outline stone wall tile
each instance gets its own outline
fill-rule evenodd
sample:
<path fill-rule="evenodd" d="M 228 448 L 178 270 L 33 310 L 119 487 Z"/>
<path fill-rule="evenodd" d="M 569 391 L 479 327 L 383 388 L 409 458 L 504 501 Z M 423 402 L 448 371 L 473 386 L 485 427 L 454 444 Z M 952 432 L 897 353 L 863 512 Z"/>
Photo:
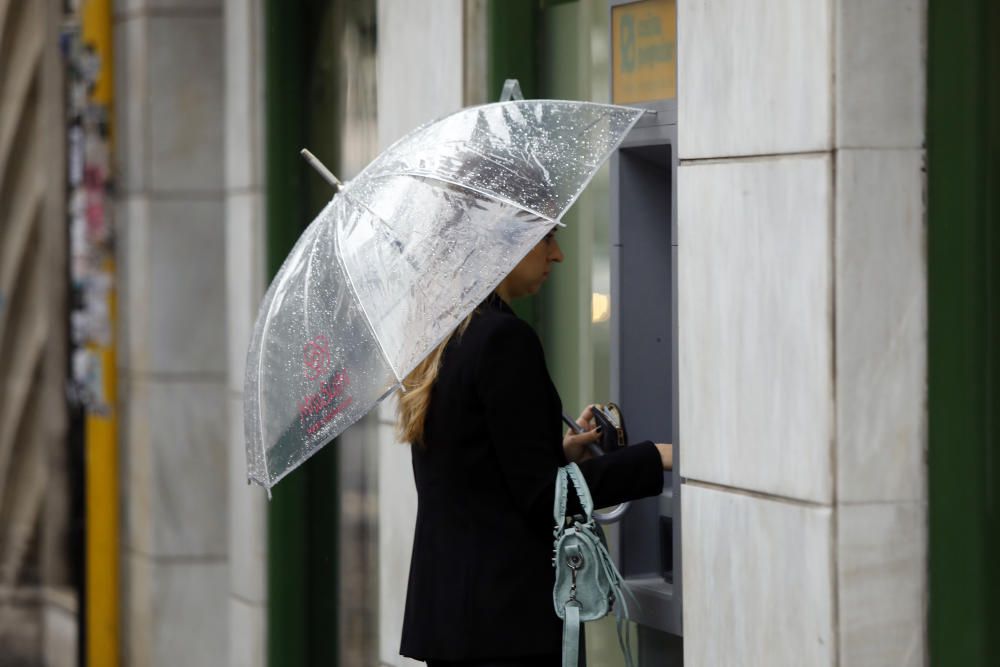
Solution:
<path fill-rule="evenodd" d="M 115 21 L 113 40 L 115 89 L 128 94 L 116 94 L 114 98 L 115 124 L 115 186 L 119 195 L 139 192 L 147 187 L 149 151 L 149 87 L 147 41 L 148 23 L 146 17 L 139 16 Z"/>
<path fill-rule="evenodd" d="M 921 150 L 841 150 L 837 155 L 836 274 L 836 336 L 838 500 L 849 502 L 924 499 L 925 491 L 927 325 L 923 154 Z"/>
<path fill-rule="evenodd" d="M 267 570 L 268 536 L 267 524 L 268 504 L 266 491 L 257 484 L 246 484 L 247 474 L 245 442 L 243 423 L 243 402 L 239 395 L 231 395 L 228 400 L 229 446 L 227 461 L 229 474 L 228 521 L 228 550 L 230 561 L 230 591 L 237 597 L 247 602 L 262 603 L 267 600 Z"/>
<path fill-rule="evenodd" d="M 154 557 L 221 557 L 226 553 L 227 535 L 227 475 L 225 441 L 228 425 L 224 389 L 221 383 L 163 382 L 132 381 L 130 389 L 128 460 L 128 542 L 133 549 Z"/>
<path fill-rule="evenodd" d="M 263 196 L 256 192 L 232 193 L 226 199 L 225 246 L 227 328 L 225 342 L 228 358 L 229 390 L 236 392 L 243 392 L 247 351 L 260 304 L 266 287 L 266 278 L 264 274 L 266 234 Z"/>
<path fill-rule="evenodd" d="M 926 38 L 925 34 L 926 0 L 899 0 L 891 2 L 866 0 L 837 0 L 836 105 L 837 145 L 847 147 L 895 147 L 918 148 L 924 144 L 925 120 Z"/>
<path fill-rule="evenodd" d="M 153 576 L 154 564 L 150 556 L 126 550 L 123 555 L 122 569 L 126 572 L 124 579 L 122 625 L 122 637 L 127 638 L 123 643 L 124 663 L 131 666 L 148 666 L 153 665 L 151 654 L 155 629 L 153 625 Z"/>
<path fill-rule="evenodd" d="M 835 662 L 833 530 L 832 509 L 751 496 L 687 484 L 684 490 L 682 529 L 684 552 L 683 584 L 684 596 L 684 664 L 709 667 L 734 665 L 769 667 L 782 665 L 834 667 Z"/>
<path fill-rule="evenodd" d="M 260 176 L 263 160 L 262 131 L 263 97 L 258 95 L 257 80 L 263 78 L 263 74 L 256 69 L 264 65 L 262 54 L 257 53 L 257 10 L 248 2 L 227 2 L 224 34 L 225 82 L 225 184 L 228 189 L 260 186 Z"/>
<path fill-rule="evenodd" d="M 681 159 L 720 157 L 826 150 L 832 145 L 832 0 L 714 0 L 678 0 L 678 142 Z"/>
<path fill-rule="evenodd" d="M 455 111 L 462 107 L 462 70 L 463 54 L 462 31 L 462 0 L 431 0 L 421 3 L 414 3 L 407 0 L 381 0 L 377 5 L 377 23 L 380 35 L 377 56 L 378 141 L 380 148 L 385 148 L 414 128 L 445 114 Z"/>
<path fill-rule="evenodd" d="M 221 379 L 226 372 L 228 350 L 226 346 L 224 205 L 221 200 L 155 200 L 150 203 L 150 301 L 149 305 L 151 354 L 148 369 L 155 373 L 217 374 Z"/>
<path fill-rule="evenodd" d="M 833 480 L 831 445 L 833 435 L 832 334 L 831 163 L 825 155 L 682 165 L 678 175 L 679 422 L 684 477 L 822 503 L 832 502 Z"/>
<path fill-rule="evenodd" d="M 267 636 L 267 604 L 252 604 L 237 598 L 229 598 L 228 664 L 232 667 L 268 667 Z"/>
<path fill-rule="evenodd" d="M 114 9 L 117 14 L 148 12 L 152 11 L 160 14 L 171 13 L 177 14 L 218 10 L 221 6 L 223 0 L 114 0 Z"/>
<path fill-rule="evenodd" d="M 843 505 L 838 508 L 837 531 L 838 535 L 839 645 L 841 667 L 860 667 L 890 665 L 897 667 L 921 667 L 927 663 L 926 632 L 926 504 L 918 502 L 862 505 Z"/>
<path fill-rule="evenodd" d="M 186 562 L 154 561 L 151 566 L 152 600 L 152 627 L 156 629 L 152 639 L 150 655 L 152 667 L 173 667 L 177 665 L 221 665 L 227 662 L 229 619 L 230 605 L 227 596 L 227 565 L 223 562 Z"/>
<path fill-rule="evenodd" d="M 183 15 L 179 16 L 155 14 L 148 19 L 149 83 L 149 115 L 150 161 L 149 188 L 157 192 L 219 192 L 223 184 L 223 123 L 222 28 L 221 17 L 216 14 Z"/>
<path fill-rule="evenodd" d="M 390 424 L 379 424 L 379 471 L 378 536 L 379 570 L 379 658 L 382 662 L 400 667 L 422 664 L 401 657 L 398 653 L 414 532 L 417 500 L 408 447 L 397 443 Z"/>
<path fill-rule="evenodd" d="M 121 468 L 121 484 L 128 499 L 122 503 L 122 519 L 123 533 L 121 539 L 124 548 L 148 554 L 152 553 L 154 542 L 152 518 L 155 493 L 153 481 L 153 461 L 150 418 L 151 402 L 149 383 L 138 381 L 133 378 L 120 388 L 125 402 Z"/>
<path fill-rule="evenodd" d="M 120 317 L 118 322 L 120 347 L 119 367 L 134 372 L 149 369 L 151 362 L 151 314 L 150 310 L 151 288 L 149 269 L 151 253 L 150 248 L 150 225 L 148 200 L 142 195 L 116 199 L 114 206 L 115 227 L 117 236 L 117 271 L 118 299 L 125 307 L 125 317 Z"/>

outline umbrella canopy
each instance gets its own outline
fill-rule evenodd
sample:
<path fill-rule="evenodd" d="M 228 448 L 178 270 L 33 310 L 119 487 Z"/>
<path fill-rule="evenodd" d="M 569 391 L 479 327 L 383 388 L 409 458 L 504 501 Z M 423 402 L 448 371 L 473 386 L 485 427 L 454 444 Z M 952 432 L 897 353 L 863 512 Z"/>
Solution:
<path fill-rule="evenodd" d="M 245 382 L 244 413 L 249 478 L 269 488 L 389 395 L 421 360 L 470 313 L 556 224 L 643 113 L 642 109 L 571 101 L 518 100 L 465 109 L 413 131 L 382 154 L 334 197 L 300 237 L 270 286 L 262 302 L 249 349 Z"/>

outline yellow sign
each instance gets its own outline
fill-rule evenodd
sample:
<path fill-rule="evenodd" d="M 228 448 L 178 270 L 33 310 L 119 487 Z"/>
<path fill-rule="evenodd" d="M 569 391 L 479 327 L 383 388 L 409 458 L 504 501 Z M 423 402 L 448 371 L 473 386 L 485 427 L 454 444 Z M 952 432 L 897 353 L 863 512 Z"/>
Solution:
<path fill-rule="evenodd" d="M 634 103 L 676 98 L 676 0 L 642 0 L 612 8 L 612 60 L 613 102 L 620 104 Z"/>

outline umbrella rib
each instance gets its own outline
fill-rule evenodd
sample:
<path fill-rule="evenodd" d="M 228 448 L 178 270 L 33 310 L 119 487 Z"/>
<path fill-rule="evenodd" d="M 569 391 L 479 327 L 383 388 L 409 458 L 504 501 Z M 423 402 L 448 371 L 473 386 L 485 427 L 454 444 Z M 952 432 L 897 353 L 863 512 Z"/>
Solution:
<path fill-rule="evenodd" d="M 264 325 L 261 330 L 260 338 L 261 342 L 261 349 L 258 355 L 257 382 L 257 398 L 258 428 L 257 426 L 258 436 L 262 428 L 263 420 L 262 408 L 263 404 L 263 345 L 271 320 L 271 308 L 269 307 L 265 319 Z M 261 441 L 261 457 L 264 469 L 264 478 L 266 482 L 270 477 L 268 468 L 267 451 L 262 438 Z M 270 487 L 265 484 L 270 500 Z"/>
<path fill-rule="evenodd" d="M 605 158 L 598 163 L 597 167 L 593 168 L 589 176 L 581 182 L 577 190 L 567 204 L 564 211 L 573 206 L 593 179 L 599 169 L 619 147 L 623 142 L 628 133 L 629 133 L 648 110 L 638 110 L 632 120 L 628 122 L 627 127 L 612 144 L 608 146 Z M 599 119 L 590 124 L 588 127 L 592 127 Z"/>
<path fill-rule="evenodd" d="M 258 424 L 263 424 L 263 416 L 262 411 L 264 403 L 263 398 L 263 349 L 258 356 L 257 365 L 257 400 Z M 269 484 L 270 476 L 267 457 L 267 453 L 262 441 L 261 446 L 261 456 L 264 468 L 265 487 L 268 493 L 269 499 L 271 495 L 270 489 L 273 484 Z M 266 314 L 263 326 L 260 333 L 260 340 L 262 341 L 267 338 L 267 333 L 271 323 L 273 313 L 273 309 L 269 307 Z M 272 303 L 278 296 L 278 287 L 276 287 L 275 292 L 272 297 Z M 315 248 L 316 239 L 312 238 L 313 248 Z M 263 348 L 263 342 L 260 347 Z"/>
<path fill-rule="evenodd" d="M 565 223 L 556 218 L 546 215 L 530 207 L 524 205 L 498 194 L 430 172 L 426 172 L 418 170 L 406 170 L 397 172 L 385 173 L 376 178 L 387 178 L 399 176 L 406 176 L 437 181 L 458 187 L 476 193 L 492 200 L 507 204 L 543 219 L 547 222 L 554 224 L 560 227 L 565 227 Z"/>
<path fill-rule="evenodd" d="M 359 306 L 371 333 L 377 344 L 382 355 L 400 386 L 405 388 L 403 380 L 390 357 L 387 353 L 385 347 L 374 326 L 370 316 L 351 275 L 340 254 L 340 227 L 335 225 L 334 242 L 336 246 L 334 255 L 341 269 L 348 278 L 348 283 L 354 295 L 355 301 Z M 348 195 L 346 190 L 338 194 L 362 206 L 377 218 L 382 219 L 370 209 Z"/>
<path fill-rule="evenodd" d="M 312 242 L 306 265 L 305 277 L 303 281 L 304 288 L 303 303 L 308 305 L 309 297 L 309 288 L 313 262 L 318 244 L 318 236 Z M 309 332 L 309 310 L 307 306 L 303 308 L 305 330 Z"/>

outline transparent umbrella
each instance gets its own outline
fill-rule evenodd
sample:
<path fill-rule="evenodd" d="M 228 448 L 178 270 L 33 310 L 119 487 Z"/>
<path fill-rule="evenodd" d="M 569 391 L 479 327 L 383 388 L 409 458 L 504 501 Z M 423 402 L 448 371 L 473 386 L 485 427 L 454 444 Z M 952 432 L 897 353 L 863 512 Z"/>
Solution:
<path fill-rule="evenodd" d="M 248 354 L 243 402 L 249 478 L 268 489 L 392 393 L 411 370 L 489 294 L 530 249 L 550 231 L 643 113 L 641 109 L 582 102 L 550 100 L 514 100 L 465 109 L 418 128 L 389 148 L 353 180 L 344 185 L 301 236 L 271 284 L 261 304 Z"/>

